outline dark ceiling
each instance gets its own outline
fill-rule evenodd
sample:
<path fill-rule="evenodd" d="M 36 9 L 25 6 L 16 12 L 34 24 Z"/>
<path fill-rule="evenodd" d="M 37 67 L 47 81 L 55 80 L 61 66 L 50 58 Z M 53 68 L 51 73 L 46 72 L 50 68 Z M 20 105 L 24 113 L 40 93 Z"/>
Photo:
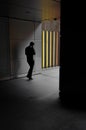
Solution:
<path fill-rule="evenodd" d="M 19 19 L 28 20 L 38 21 L 42 21 L 48 19 L 46 20 L 51 20 L 55 18 L 58 19 L 60 19 L 60 0 L 7 0 L 9 1 L 5 0 L 0 0 L 0 17 L 7 17 Z"/>

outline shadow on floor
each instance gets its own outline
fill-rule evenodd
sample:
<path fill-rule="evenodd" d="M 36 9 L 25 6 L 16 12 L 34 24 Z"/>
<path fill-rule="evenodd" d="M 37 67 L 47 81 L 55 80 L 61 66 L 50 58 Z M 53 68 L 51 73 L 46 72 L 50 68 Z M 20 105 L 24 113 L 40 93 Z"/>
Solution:
<path fill-rule="evenodd" d="M 8 82 L 0 82 L 0 130 L 7 130 L 5 129 L 12 130 L 86 130 L 86 109 L 82 106 L 80 107 L 85 109 L 80 109 L 76 104 L 77 104 L 75 101 L 75 104 L 71 102 L 71 101 L 65 103 L 60 100 L 58 91 L 57 90 L 57 86 L 58 85 L 54 86 L 57 81 L 54 77 L 52 81 L 50 76 L 50 84 L 48 87 L 48 81 L 49 77 L 43 77 L 39 80 L 37 76 L 37 80 L 34 78 L 33 82 L 27 82 L 27 79 L 21 79 L 15 80 Z M 44 97 L 40 98 L 41 94 Z M 46 97 L 45 95 L 47 94 L 48 92 L 48 95 Z M 41 91 L 38 92 L 39 88 Z M 36 94 L 34 91 L 35 88 Z M 46 81 L 46 85 L 45 83 L 44 81 Z M 44 82 L 43 83 L 43 84 L 40 83 Z M 36 84 L 35 86 L 33 85 Z M 43 85 L 45 84 L 46 86 Z M 53 85 L 53 90 L 52 88 Z M 51 88 L 50 86 L 51 84 Z M 41 85 L 41 89 L 40 87 Z M 43 94 L 42 92 L 43 90 Z"/>

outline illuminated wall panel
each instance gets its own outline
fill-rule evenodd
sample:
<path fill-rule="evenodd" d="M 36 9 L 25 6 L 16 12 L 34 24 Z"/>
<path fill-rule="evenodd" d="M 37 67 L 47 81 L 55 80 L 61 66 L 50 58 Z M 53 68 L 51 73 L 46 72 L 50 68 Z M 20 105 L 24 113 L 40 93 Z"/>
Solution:
<path fill-rule="evenodd" d="M 49 32 L 47 30 L 46 32 L 46 69 L 48 66 L 48 36 Z"/>
<path fill-rule="evenodd" d="M 58 65 L 58 32 L 52 31 L 43 31 L 42 34 L 42 68 L 44 68 L 53 67 Z"/>
<path fill-rule="evenodd" d="M 53 32 L 53 66 L 55 66 L 55 32 Z"/>
<path fill-rule="evenodd" d="M 58 64 L 58 32 L 56 32 L 56 38 L 55 36 L 56 42 L 56 67 Z"/>
<path fill-rule="evenodd" d="M 45 31 L 43 31 L 42 34 L 42 68 L 46 67 L 45 66 Z"/>
<path fill-rule="evenodd" d="M 50 66 L 49 64 L 50 68 L 53 64 L 51 63 L 53 63 L 52 60 L 53 59 L 52 56 L 52 47 L 53 49 L 52 42 L 52 31 L 50 31 L 50 51 L 49 49 L 50 53 Z"/>

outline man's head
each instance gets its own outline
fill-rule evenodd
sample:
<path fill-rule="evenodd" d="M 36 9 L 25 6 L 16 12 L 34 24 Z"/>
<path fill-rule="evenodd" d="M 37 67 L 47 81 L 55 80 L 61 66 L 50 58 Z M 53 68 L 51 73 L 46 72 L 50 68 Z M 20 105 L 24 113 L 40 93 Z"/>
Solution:
<path fill-rule="evenodd" d="M 34 44 L 34 42 L 30 42 L 30 46 L 33 46 Z"/>

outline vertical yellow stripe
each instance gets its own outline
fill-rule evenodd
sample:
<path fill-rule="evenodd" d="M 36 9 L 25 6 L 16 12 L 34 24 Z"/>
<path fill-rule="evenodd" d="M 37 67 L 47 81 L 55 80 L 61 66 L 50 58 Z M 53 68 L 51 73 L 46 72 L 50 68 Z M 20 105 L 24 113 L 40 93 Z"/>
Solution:
<path fill-rule="evenodd" d="M 48 66 L 48 31 L 46 31 L 46 69 Z"/>
<path fill-rule="evenodd" d="M 56 32 L 56 67 L 58 64 L 58 32 Z"/>
<path fill-rule="evenodd" d="M 53 32 L 53 66 L 55 66 L 55 32 Z"/>
<path fill-rule="evenodd" d="M 51 44 L 51 66 L 53 66 L 53 31 L 52 33 L 51 37 L 52 35 Z"/>
<path fill-rule="evenodd" d="M 45 31 L 43 31 L 42 34 L 42 68 L 46 67 L 45 66 L 45 61 L 44 63 L 45 59 L 45 50 L 44 45 L 45 35 Z"/>
<path fill-rule="evenodd" d="M 52 65 L 52 32 L 50 30 L 50 68 Z"/>

